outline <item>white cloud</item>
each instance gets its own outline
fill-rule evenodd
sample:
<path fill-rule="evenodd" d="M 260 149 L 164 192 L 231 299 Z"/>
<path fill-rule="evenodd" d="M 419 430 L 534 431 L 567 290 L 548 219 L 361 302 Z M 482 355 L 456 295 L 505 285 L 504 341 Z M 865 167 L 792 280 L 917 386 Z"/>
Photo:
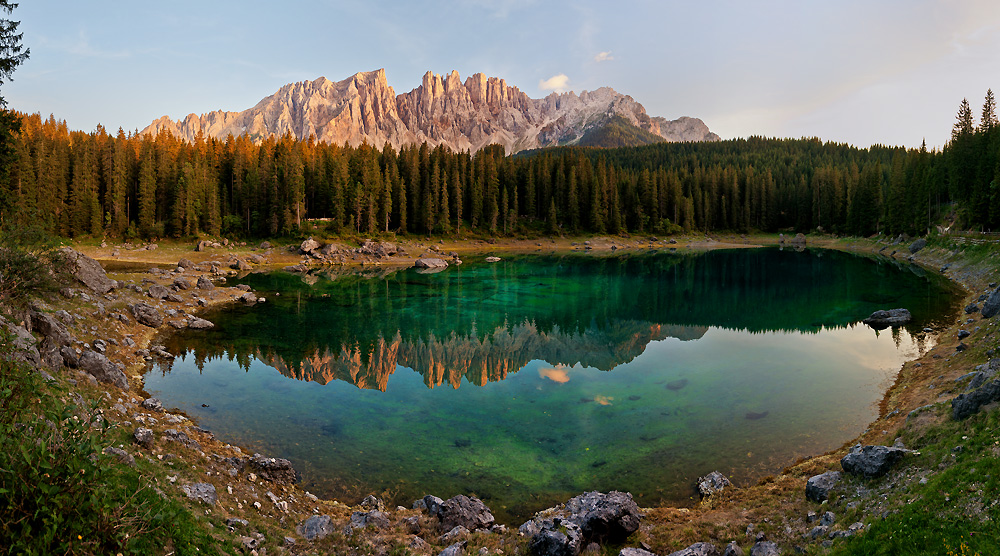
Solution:
<path fill-rule="evenodd" d="M 568 86 L 569 78 L 564 74 L 559 74 L 552 77 L 547 80 L 543 80 L 539 82 L 539 89 L 546 91 L 550 90 L 559 93 L 564 92 Z"/>
<path fill-rule="evenodd" d="M 594 57 L 594 61 L 599 63 L 601 62 L 614 60 L 614 57 L 612 56 L 610 51 L 604 51 L 599 53 Z"/>

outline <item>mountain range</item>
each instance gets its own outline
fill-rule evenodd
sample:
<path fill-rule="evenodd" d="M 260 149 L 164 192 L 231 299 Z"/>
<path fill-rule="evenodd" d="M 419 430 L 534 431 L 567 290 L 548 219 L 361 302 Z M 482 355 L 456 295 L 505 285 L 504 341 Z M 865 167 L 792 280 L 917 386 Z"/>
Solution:
<path fill-rule="evenodd" d="M 384 69 L 356 74 L 337 83 L 324 78 L 287 84 L 249 109 L 241 111 L 215 111 L 200 115 L 193 114 L 176 121 L 164 116 L 154 121 L 141 132 L 148 135 L 166 131 L 191 142 L 199 136 L 219 138 L 245 135 L 256 141 L 289 133 L 302 141 L 312 136 L 318 141 L 356 146 L 365 142 L 379 148 L 387 142 L 396 148 L 426 142 L 432 146 L 443 145 L 455 151 L 476 151 L 490 144 L 503 144 L 507 153 L 558 145 L 626 146 L 662 141 L 716 141 L 721 139 L 698 118 L 684 117 L 674 120 L 649 116 L 639 102 L 608 87 L 580 93 L 553 93 L 535 100 L 502 79 L 477 73 L 462 81 L 456 70 L 444 76 L 427 72 L 418 88 L 397 95 L 387 81 Z"/>

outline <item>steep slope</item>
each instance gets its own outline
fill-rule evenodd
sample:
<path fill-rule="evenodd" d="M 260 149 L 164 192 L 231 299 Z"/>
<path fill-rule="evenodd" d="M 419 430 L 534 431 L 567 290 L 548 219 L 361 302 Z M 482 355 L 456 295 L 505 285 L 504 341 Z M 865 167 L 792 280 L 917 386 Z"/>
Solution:
<path fill-rule="evenodd" d="M 527 149 L 556 145 L 576 144 L 589 132 L 613 121 L 617 127 L 632 127 L 634 131 L 619 133 L 623 137 L 643 138 L 637 144 L 646 144 L 651 136 L 667 141 L 719 140 L 700 119 L 686 117 L 674 121 L 648 117 L 643 106 L 630 97 L 605 87 L 590 92 L 551 94 L 542 99 L 531 99 L 523 92 L 501 79 L 477 73 L 462 81 L 456 70 L 445 76 L 426 72 L 420 86 L 409 92 L 397 95 L 387 82 L 384 69 L 359 73 L 336 83 L 323 78 L 286 85 L 251 108 L 240 112 L 215 111 L 199 116 L 192 114 L 176 122 L 165 116 L 152 122 L 142 133 L 156 134 L 165 130 L 185 140 L 193 140 L 200 135 L 223 139 L 229 135 L 245 135 L 255 140 L 289 133 L 301 140 L 313 136 L 319 141 L 356 146 L 364 142 L 378 147 L 387 142 L 397 148 L 410 144 L 426 142 L 433 146 L 444 145 L 456 151 L 475 151 L 489 144 L 501 144 L 511 153 Z"/>

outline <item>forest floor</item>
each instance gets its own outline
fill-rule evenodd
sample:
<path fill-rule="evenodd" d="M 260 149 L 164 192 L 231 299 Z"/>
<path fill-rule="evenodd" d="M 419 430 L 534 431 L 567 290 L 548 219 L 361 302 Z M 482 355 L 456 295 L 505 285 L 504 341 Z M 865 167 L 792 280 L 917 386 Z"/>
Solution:
<path fill-rule="evenodd" d="M 110 349 L 109 358 L 126 363 L 131 390 L 124 393 L 83 380 L 83 373 L 65 372 L 77 379 L 84 397 L 99 400 L 105 417 L 122 428 L 123 448 L 136 457 L 141 472 L 166 493 L 183 498 L 180 485 L 204 482 L 215 484 L 219 502 L 210 507 L 189 501 L 190 507 L 212 532 L 223 552 L 269 554 L 281 553 L 436 554 L 455 540 L 439 538 L 435 519 L 418 510 L 403 508 L 387 509 L 392 523 L 387 528 L 333 534 L 318 542 L 305 541 L 294 529 L 310 515 L 328 514 L 342 530 L 357 508 L 332 500 L 321 500 L 292 484 L 271 483 L 252 473 L 242 472 L 234 476 L 224 458 L 247 455 L 242 449 L 219 441 L 180 413 L 159 413 L 143 408 L 142 377 L 147 362 L 133 352 L 148 347 L 160 331 L 133 323 L 109 323 L 73 299 L 51 309 L 65 308 L 86 315 L 72 330 L 80 340 L 89 340 L 94 326 L 101 326 L 101 337 L 136 341 L 138 347 Z M 960 391 L 955 380 L 988 360 L 987 350 L 997 348 L 996 322 L 982 321 L 971 325 L 959 310 L 952 325 L 937 332 L 937 344 L 918 359 L 905 364 L 880 404 L 880 415 L 862 435 L 835 451 L 790 463 L 783 472 L 752 485 L 737 485 L 687 508 L 646 508 L 640 531 L 627 542 L 663 556 L 702 540 L 724 546 L 733 540 L 747 550 L 762 534 L 789 552 L 818 553 L 839 547 L 826 537 L 810 538 L 812 512 L 821 513 L 832 508 L 839 514 L 832 530 L 846 530 L 851 521 L 870 525 L 880 508 L 893 508 L 903 494 L 878 482 L 846 480 L 837 498 L 821 505 L 805 500 L 805 482 L 810 476 L 839 467 L 839 460 L 855 443 L 891 445 L 896 437 L 921 438 L 950 419 L 942 407 Z M 782 240 L 776 235 L 747 236 L 732 234 L 658 238 L 605 236 L 581 238 L 499 239 L 391 239 L 409 254 L 389 261 L 362 259 L 345 266 L 411 266 L 418 257 L 455 253 L 468 260 L 493 255 L 587 251 L 595 256 L 653 249 L 701 250 L 776 245 Z M 122 245 L 77 244 L 73 246 L 104 264 L 113 278 L 145 288 L 151 281 L 169 285 L 175 276 L 148 274 L 149 265 L 172 270 L 183 257 L 199 264 L 214 260 L 221 262 L 266 253 L 266 261 L 256 267 L 270 270 L 303 262 L 300 254 L 279 243 L 270 249 L 234 244 L 195 253 L 192 242 L 161 242 L 152 250 L 148 244 Z M 935 273 L 948 265 L 944 273 L 965 291 L 962 307 L 977 300 L 1000 273 L 996 251 L 965 253 L 942 242 L 922 250 L 912 259 Z M 507 524 L 511 529 L 500 533 L 474 533 L 467 536 L 466 554 L 527 554 L 527 539 L 517 535 L 516 524 Z M 911 257 L 906 244 L 890 245 L 889 241 L 808 237 L 808 246 L 886 255 L 892 250 L 897 260 Z M 231 286 L 239 281 L 234 272 L 224 285 L 208 292 L 184 293 L 186 312 L 196 313 L 200 307 L 234 302 L 243 292 Z M 136 424 L 153 428 L 159 440 L 151 451 L 126 442 Z M 105 311 L 123 311 L 126 304 L 150 300 L 141 293 L 121 288 Z M 167 442 L 163 436 L 166 429 L 185 430 L 194 443 Z M 983 327 L 964 341 L 968 349 L 957 351 L 959 328 Z M 911 411 L 930 405 L 939 408 L 907 418 Z M 893 485 L 907 483 L 907 477 L 893 476 Z M 929 468 L 918 477 L 924 479 L 937 470 Z M 187 271 L 181 275 L 191 280 L 199 273 Z M 905 467 L 911 479 L 915 472 L 912 465 Z M 418 534 L 429 545 L 413 541 Z M 604 553 L 617 554 L 617 549 L 604 548 Z"/>

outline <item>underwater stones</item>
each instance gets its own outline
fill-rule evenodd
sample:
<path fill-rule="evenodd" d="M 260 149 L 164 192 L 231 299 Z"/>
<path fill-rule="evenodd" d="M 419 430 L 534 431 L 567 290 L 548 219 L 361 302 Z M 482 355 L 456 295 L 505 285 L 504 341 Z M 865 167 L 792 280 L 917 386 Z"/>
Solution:
<path fill-rule="evenodd" d="M 214 485 L 207 483 L 192 483 L 194 484 L 183 485 L 181 489 L 189 499 L 210 505 L 214 505 L 217 501 L 217 494 Z"/>
<path fill-rule="evenodd" d="M 283 484 L 292 484 L 296 482 L 296 473 L 290 461 L 282 458 L 267 458 L 255 453 L 255 456 L 247 460 L 247 467 L 266 480 L 276 483 Z"/>
<path fill-rule="evenodd" d="M 892 326 L 898 326 L 907 323 L 912 319 L 912 315 L 907 309 L 901 308 L 886 310 L 879 310 L 874 312 L 867 318 L 861 321 L 877 331 Z"/>
<path fill-rule="evenodd" d="M 718 471 L 714 471 L 704 476 L 698 478 L 696 486 L 701 497 L 707 497 L 719 492 L 732 485 L 728 478 Z"/>
<path fill-rule="evenodd" d="M 841 460 L 841 464 L 845 471 L 854 475 L 861 475 L 867 477 L 879 477 L 888 472 L 892 465 L 902 458 L 908 450 L 897 448 L 873 445 L 863 446 L 857 445 Z"/>
<path fill-rule="evenodd" d="M 820 503 L 828 499 L 829 491 L 838 484 L 841 478 L 841 474 L 836 471 L 827 471 L 827 472 L 811 477 L 807 481 L 805 494 L 806 498 L 815 502 Z"/>
<path fill-rule="evenodd" d="M 676 380 L 667 383 L 665 387 L 669 390 L 673 391 L 677 391 L 683 389 L 688 383 L 688 379 L 684 378 Z"/>
<path fill-rule="evenodd" d="M 136 303 L 130 307 L 133 317 L 140 323 L 148 327 L 157 328 L 163 324 L 163 318 L 159 311 L 154 307 L 145 303 Z"/>
<path fill-rule="evenodd" d="M 496 521 L 489 508 L 478 498 L 461 495 L 457 495 L 449 499 L 436 504 L 428 504 L 428 511 L 439 518 L 442 530 L 446 531 L 460 525 L 472 530 L 483 528 L 488 528 Z M 436 511 L 432 510 L 436 507 Z"/>
<path fill-rule="evenodd" d="M 757 412 L 749 411 L 745 413 L 745 420 L 757 420 L 765 418 L 769 415 L 769 411 Z"/>
<path fill-rule="evenodd" d="M 668 556 L 718 556 L 719 554 L 718 548 L 713 544 L 705 542 L 700 542 L 691 545 L 681 550 L 669 554 Z"/>
<path fill-rule="evenodd" d="M 327 515 L 315 515 L 308 518 L 296 528 L 296 532 L 307 540 L 318 540 L 323 538 L 334 532 L 334 526 L 331 518 Z"/>

